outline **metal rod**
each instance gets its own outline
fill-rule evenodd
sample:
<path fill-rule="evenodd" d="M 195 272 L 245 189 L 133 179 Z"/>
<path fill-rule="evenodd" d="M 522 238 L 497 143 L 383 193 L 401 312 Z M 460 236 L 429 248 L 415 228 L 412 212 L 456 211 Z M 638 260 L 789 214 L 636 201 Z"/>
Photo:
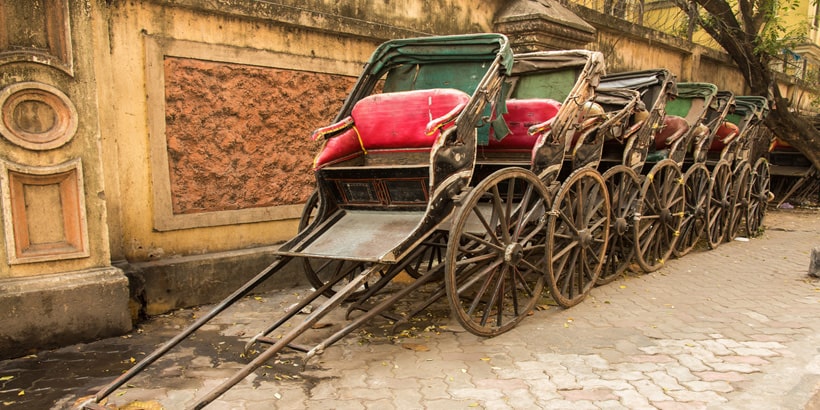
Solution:
<path fill-rule="evenodd" d="M 259 338 L 264 337 L 285 323 L 297 314 L 309 304 L 325 293 L 329 289 L 338 283 L 341 279 L 345 277 L 351 272 L 353 268 L 351 268 L 337 274 L 337 276 L 331 279 L 288 310 L 285 315 L 280 318 L 274 323 L 251 339 L 245 346 L 245 352 L 247 353 L 253 345 Z"/>
<path fill-rule="evenodd" d="M 341 303 L 351 294 L 355 291 L 375 272 L 383 268 L 385 264 L 376 264 L 358 275 L 321 306 L 306 317 L 303 322 L 281 338 L 276 344 L 270 347 L 220 385 L 201 398 L 193 405 L 192 409 L 201 409 L 219 397 L 225 392 L 238 383 L 284 348 L 305 331 L 310 328 L 323 317 Z"/>
<path fill-rule="evenodd" d="M 365 311 L 365 313 L 357 317 L 349 324 L 321 342 L 308 352 L 304 360 L 305 365 L 310 358 L 316 355 L 322 353 L 324 349 L 341 339 L 358 328 L 364 323 L 374 317 L 380 314 L 385 310 L 395 304 L 395 302 L 424 285 L 432 279 L 434 275 L 433 273 L 428 273 L 409 285 Z"/>
<path fill-rule="evenodd" d="M 279 257 L 279 258 L 233 293 L 227 297 L 209 312 L 173 338 L 141 360 L 125 373 L 124 373 L 102 389 L 90 400 L 94 403 L 98 403 L 147 367 L 168 351 L 212 319 L 217 315 L 240 299 L 276 272 L 289 261 L 293 257 Z M 82 404 L 80 408 L 85 407 Z"/>

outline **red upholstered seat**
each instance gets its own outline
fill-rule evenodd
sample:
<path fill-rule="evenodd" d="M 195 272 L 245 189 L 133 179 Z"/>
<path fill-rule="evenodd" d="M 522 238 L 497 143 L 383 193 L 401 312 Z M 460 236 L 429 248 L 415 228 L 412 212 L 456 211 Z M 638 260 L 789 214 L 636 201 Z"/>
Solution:
<path fill-rule="evenodd" d="M 469 99 L 469 95 L 461 91 L 453 89 L 431 89 L 370 95 L 357 102 L 351 112 L 352 126 L 328 140 L 316 159 L 315 167 L 357 156 L 370 150 L 387 150 L 430 149 L 441 133 L 438 129 L 428 135 L 427 127 L 431 122 L 448 114 L 458 107 L 462 107 Z"/>
<path fill-rule="evenodd" d="M 500 141 L 491 136 L 488 146 L 484 147 L 488 151 L 518 150 L 522 150 L 531 151 L 536 141 L 537 136 L 532 136 L 528 134 L 528 130 L 531 126 L 543 123 L 556 116 L 562 103 L 549 99 L 533 99 L 517 100 L 513 99 L 506 102 L 507 112 L 503 117 L 508 126 L 510 133 Z"/>
<path fill-rule="evenodd" d="M 656 151 L 667 148 L 667 142 L 671 143 L 688 131 L 690 127 L 686 120 L 683 117 L 671 115 L 664 116 L 664 124 L 660 131 L 656 134 L 654 139 Z"/>
<path fill-rule="evenodd" d="M 728 122 L 724 122 L 718 129 L 714 138 L 713 139 L 709 149 L 709 151 L 721 151 L 725 146 L 724 140 L 728 137 L 732 137 L 730 139 L 736 137 L 739 132 L 739 127 L 732 123 Z"/>
<path fill-rule="evenodd" d="M 373 149 L 430 148 L 436 140 L 439 134 L 426 135 L 426 127 L 429 122 L 443 116 L 461 104 L 465 103 L 470 99 L 466 93 L 453 89 L 432 89 L 372 95 L 361 100 L 354 106 L 351 114 L 358 130 L 363 145 L 366 150 Z"/>

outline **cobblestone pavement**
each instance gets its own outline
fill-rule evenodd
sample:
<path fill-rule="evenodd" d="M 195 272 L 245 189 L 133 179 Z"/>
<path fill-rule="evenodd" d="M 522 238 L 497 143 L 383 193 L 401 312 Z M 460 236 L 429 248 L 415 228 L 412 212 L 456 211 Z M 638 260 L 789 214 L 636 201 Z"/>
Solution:
<path fill-rule="evenodd" d="M 457 409 L 462 408 L 509 409 L 820 409 L 820 328 L 820 281 L 807 276 L 811 248 L 820 245 L 820 211 L 781 210 L 768 213 L 764 236 L 746 241 L 733 241 L 711 251 L 697 250 L 649 275 L 630 275 L 594 290 L 585 302 L 568 310 L 544 305 L 510 332 L 488 340 L 464 331 L 448 318 L 445 305 L 432 306 L 430 315 L 386 337 L 387 321 L 374 319 L 369 327 L 347 336 L 302 368 L 295 356 L 286 353 L 255 372 L 207 408 L 218 409 Z M 110 397 L 110 403 L 136 410 L 158 403 L 168 409 L 178 409 L 218 384 L 247 359 L 238 356 L 247 340 L 308 290 L 299 287 L 291 291 L 248 297 Z M 0 400 L 5 408 L 67 408 L 80 396 L 90 394 L 203 312 L 204 308 L 184 310 L 152 319 L 130 335 L 62 349 L 0 363 Z M 329 332 L 344 322 L 341 311 L 321 321 Z"/>

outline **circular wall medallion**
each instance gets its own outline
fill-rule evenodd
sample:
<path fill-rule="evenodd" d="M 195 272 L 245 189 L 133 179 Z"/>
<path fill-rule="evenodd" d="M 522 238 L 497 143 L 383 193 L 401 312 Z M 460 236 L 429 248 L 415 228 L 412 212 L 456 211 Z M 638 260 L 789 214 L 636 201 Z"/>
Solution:
<path fill-rule="evenodd" d="M 45 150 L 57 148 L 68 142 L 75 134 L 78 126 L 77 111 L 68 97 L 55 87 L 46 84 L 34 82 L 25 82 L 11 85 L 0 91 L 0 134 L 13 143 L 31 150 Z"/>

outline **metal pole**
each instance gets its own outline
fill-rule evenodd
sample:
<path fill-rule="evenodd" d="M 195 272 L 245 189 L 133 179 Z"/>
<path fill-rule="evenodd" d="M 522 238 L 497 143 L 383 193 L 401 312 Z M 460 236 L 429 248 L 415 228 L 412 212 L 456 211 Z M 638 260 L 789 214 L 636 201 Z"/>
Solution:
<path fill-rule="evenodd" d="M 226 298 L 218 305 L 207 314 L 199 319 L 173 338 L 160 347 L 155 350 L 131 368 L 102 389 L 91 398 L 89 402 L 98 403 L 147 367 L 168 351 L 212 319 L 217 315 L 240 299 L 276 272 L 293 257 L 280 257 L 265 269 Z M 79 405 L 79 408 L 84 408 L 86 403 Z"/>
<path fill-rule="evenodd" d="M 383 268 L 385 264 L 377 264 L 362 272 L 316 310 L 306 317 L 303 322 L 281 338 L 278 342 L 266 350 L 227 380 L 200 399 L 194 405 L 192 409 L 201 409 L 219 397 L 224 393 L 266 362 L 311 327 L 334 308 L 340 304 L 351 294 L 355 291 L 374 273 Z"/>

